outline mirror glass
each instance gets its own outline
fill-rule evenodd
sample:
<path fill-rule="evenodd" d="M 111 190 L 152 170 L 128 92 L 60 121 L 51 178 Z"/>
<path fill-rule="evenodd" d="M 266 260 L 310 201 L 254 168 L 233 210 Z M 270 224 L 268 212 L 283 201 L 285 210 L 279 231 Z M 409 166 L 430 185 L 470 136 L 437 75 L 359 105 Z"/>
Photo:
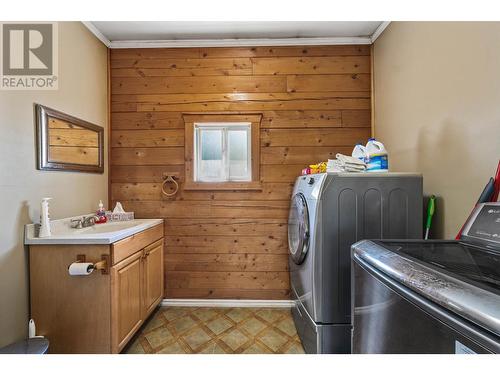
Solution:
<path fill-rule="evenodd" d="M 38 145 L 38 169 L 45 170 L 59 170 L 102 173 L 104 169 L 103 166 L 103 128 L 74 117 L 41 105 L 36 105 Z"/>

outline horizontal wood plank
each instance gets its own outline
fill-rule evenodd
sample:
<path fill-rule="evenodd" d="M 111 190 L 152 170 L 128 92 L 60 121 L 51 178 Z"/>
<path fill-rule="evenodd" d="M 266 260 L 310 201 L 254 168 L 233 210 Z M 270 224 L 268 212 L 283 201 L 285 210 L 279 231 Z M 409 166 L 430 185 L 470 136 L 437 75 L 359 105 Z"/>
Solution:
<path fill-rule="evenodd" d="M 322 128 L 320 129 L 265 129 L 261 131 L 261 141 L 263 146 L 344 146 L 351 147 L 359 142 L 365 143 L 371 134 L 370 129 L 366 128 L 353 128 L 349 129 L 341 128 Z"/>
<path fill-rule="evenodd" d="M 166 288 L 166 298 L 176 299 L 179 298 L 206 299 L 253 299 L 276 300 L 285 300 L 290 298 L 290 293 L 289 289 L 275 289 L 267 290 L 257 289 L 253 290 L 249 289 L 229 289 L 207 288 Z"/>
<path fill-rule="evenodd" d="M 167 289 L 190 288 L 244 289 L 259 289 L 266 290 L 285 289 L 289 288 L 289 277 L 288 272 L 212 272 L 190 271 L 166 271 L 166 283 Z"/>
<path fill-rule="evenodd" d="M 200 191 L 184 190 L 182 181 L 180 184 L 179 193 L 172 197 L 165 196 L 162 192 L 162 183 L 119 183 L 113 182 L 111 186 L 112 198 L 118 200 L 129 200 L 136 201 L 154 200 L 158 201 L 163 200 L 170 200 L 181 201 L 186 200 L 195 201 L 200 200 L 202 201 L 211 200 L 284 200 L 289 199 L 293 186 L 288 183 L 266 183 L 262 185 L 262 189 L 257 191 Z M 172 192 L 173 187 L 169 184 L 163 188 L 168 192 Z"/>
<path fill-rule="evenodd" d="M 288 250 L 286 242 L 286 236 L 280 235 L 281 232 L 275 233 L 268 232 L 267 234 L 259 236 L 240 236 L 236 237 L 227 233 L 224 235 L 198 236 L 183 236 L 171 234 L 167 234 L 165 238 L 165 253 L 195 254 L 287 254 Z"/>
<path fill-rule="evenodd" d="M 336 97 L 328 98 L 326 93 L 323 98 L 307 99 L 288 97 L 290 98 L 274 99 L 230 101 L 195 102 L 174 104 L 138 103 L 133 111 L 145 112 L 164 111 L 202 112 L 206 111 L 217 112 L 236 112 L 280 110 L 302 110 L 305 108 L 312 110 L 328 110 L 349 109 L 353 110 L 362 109 L 370 109 L 371 101 L 367 97 L 356 98 L 342 98 Z M 112 107 L 119 106 L 113 102 Z M 125 107 L 124 111 L 128 110 Z"/>
<path fill-rule="evenodd" d="M 269 74 L 273 75 L 294 74 L 339 74 L 362 73 L 370 73 L 370 56 L 341 56 L 339 57 L 293 57 L 253 58 L 252 61 L 254 74 L 263 75 Z"/>
<path fill-rule="evenodd" d="M 217 113 L 226 112 L 229 104 L 233 105 L 231 111 L 248 113 L 266 110 L 307 110 L 356 109 L 369 109 L 369 102 L 367 107 L 359 108 L 362 102 L 346 101 L 346 99 L 367 99 L 371 96 L 369 91 L 330 91 L 328 92 L 299 92 L 277 93 L 220 93 L 188 94 L 146 94 L 112 95 L 112 112 L 141 112 L 151 108 L 149 111 L 161 111 L 204 112 L 208 111 Z M 327 102 L 336 99 L 340 100 L 335 108 L 321 107 Z M 310 104 L 299 106 L 294 106 L 297 102 Z M 313 100 L 321 101 L 322 105 L 315 105 Z M 332 103 L 330 106 L 336 105 Z"/>
<path fill-rule="evenodd" d="M 113 93 L 111 97 L 112 103 L 173 104 L 206 103 L 213 102 L 228 102 L 251 101 L 288 101 L 296 99 L 321 99 L 344 98 L 370 98 L 370 91 L 329 91 L 327 92 L 283 92 L 265 93 L 245 92 L 237 93 L 233 92 L 219 93 L 195 93 L 191 94 L 179 93 L 172 94 L 168 93 L 152 94 L 153 93 L 141 94 L 119 94 Z M 303 108 L 300 110 L 309 110 L 309 108 Z M 220 111 L 215 113 L 221 114 Z"/>
<path fill-rule="evenodd" d="M 322 127 L 338 127 L 342 126 L 342 118 L 341 111 L 336 110 L 332 111 L 327 110 L 323 111 L 296 110 L 294 111 L 267 111 L 263 113 L 263 117 L 261 125 L 261 128 L 299 128 Z"/>
<path fill-rule="evenodd" d="M 116 130 L 112 132 L 111 141 L 111 147 L 156 147 L 177 146 L 184 147 L 184 129 L 168 130 L 151 130 Z"/>
<path fill-rule="evenodd" d="M 182 119 L 182 112 L 141 112 L 135 113 L 126 112 L 124 113 L 116 112 L 111 114 L 111 123 L 112 133 L 116 130 L 131 130 L 138 129 L 136 130 L 157 129 L 184 129 L 184 123 Z"/>
<path fill-rule="evenodd" d="M 231 272 L 238 271 L 275 271 L 284 272 L 288 271 L 288 255 L 250 254 L 169 254 L 165 259 L 165 271 L 227 271 Z"/>
<path fill-rule="evenodd" d="M 285 182 L 294 183 L 295 181 L 301 174 L 302 169 L 308 165 L 300 164 L 289 164 L 285 167 L 282 165 L 261 165 L 261 179 L 266 182 Z"/>
<path fill-rule="evenodd" d="M 234 57 L 269 57 L 292 56 L 330 56 L 353 55 L 370 55 L 370 46 L 366 45 L 339 45 L 335 46 L 288 46 L 250 47 L 238 47 L 200 48 L 200 57 L 207 58 Z"/>
<path fill-rule="evenodd" d="M 352 151 L 352 146 L 311 146 L 307 147 L 301 146 L 294 147 L 291 146 L 287 147 L 263 147 L 261 151 L 261 164 L 283 164 L 286 169 L 288 164 L 301 164 L 305 166 L 330 159 L 334 159 L 337 153 L 341 153 L 346 155 L 350 155 Z"/>
<path fill-rule="evenodd" d="M 111 73 L 113 77 L 164 77 L 173 76 L 177 77 L 190 76 L 217 76 L 240 75 L 251 75 L 253 71 L 252 61 L 248 58 L 205 59 L 149 59 L 123 59 L 115 61 Z"/>
<path fill-rule="evenodd" d="M 370 110 L 287 110 L 275 111 L 271 110 L 269 111 L 254 111 L 254 113 L 262 113 L 263 116 L 261 124 L 261 128 L 299 128 L 322 127 L 370 127 L 371 123 L 370 115 Z M 176 129 L 184 129 L 184 123 L 182 119 L 182 112 L 114 112 L 111 117 L 112 129 L 117 130 Z"/>
<path fill-rule="evenodd" d="M 127 153 L 123 159 L 124 164 L 122 165 L 112 164 L 112 167 L 110 171 L 111 177 L 111 182 L 163 182 L 163 173 L 180 176 L 180 178 L 183 178 L 184 172 L 184 164 L 182 163 L 175 165 L 168 164 L 168 159 L 166 164 L 161 164 L 161 160 L 158 161 L 160 165 L 151 165 L 147 166 L 141 165 L 142 161 L 138 161 L 138 165 L 125 164 L 129 162 L 129 158 Z M 134 149 L 116 149 L 119 151 L 125 151 L 132 150 Z"/>
<path fill-rule="evenodd" d="M 371 110 L 341 110 L 342 124 L 343 127 L 371 127 Z"/>
<path fill-rule="evenodd" d="M 134 165 L 182 165 L 184 162 L 184 147 L 171 147 L 169 148 L 113 148 L 111 152 L 111 165 L 125 165 L 129 166 Z"/>
<path fill-rule="evenodd" d="M 336 45 L 334 46 L 272 46 L 250 47 L 226 47 L 204 48 L 145 48 L 115 49 L 111 50 L 111 60 L 149 58 L 153 59 L 160 58 L 205 58 L 250 57 L 311 56 L 342 56 L 359 55 L 370 56 L 370 45 Z"/>
<path fill-rule="evenodd" d="M 243 236 L 272 236 L 285 239 L 287 234 L 287 219 L 242 219 L 238 218 L 224 219 L 215 219 L 211 218 L 205 219 L 175 219 L 167 218 L 165 221 L 165 232 L 167 235 L 190 236 L 227 236 L 231 238 Z M 262 248 L 256 246 L 253 251 L 258 251 Z M 286 244 L 285 240 L 282 244 Z"/>
<path fill-rule="evenodd" d="M 369 91 L 371 86 L 370 75 L 368 74 L 341 74 L 337 75 L 287 75 L 287 91 L 292 92 L 317 92 L 321 91 L 325 92 L 330 91 Z"/>
<path fill-rule="evenodd" d="M 139 77 L 118 77 L 112 80 L 112 91 L 117 94 L 147 94 L 170 93 L 216 93 L 239 92 L 286 92 L 287 84 L 286 77 L 270 76 L 217 76 L 213 77 Z"/>
<path fill-rule="evenodd" d="M 113 165 L 111 172 L 111 182 L 163 182 L 162 175 L 163 173 L 183 175 L 184 169 L 184 165 L 149 165 L 145 166 L 128 164 L 126 165 Z M 300 175 L 301 171 L 307 165 L 301 164 L 289 164 L 285 167 L 280 164 L 278 165 L 261 165 L 261 179 L 263 183 L 276 182 L 295 182 L 295 179 Z"/>

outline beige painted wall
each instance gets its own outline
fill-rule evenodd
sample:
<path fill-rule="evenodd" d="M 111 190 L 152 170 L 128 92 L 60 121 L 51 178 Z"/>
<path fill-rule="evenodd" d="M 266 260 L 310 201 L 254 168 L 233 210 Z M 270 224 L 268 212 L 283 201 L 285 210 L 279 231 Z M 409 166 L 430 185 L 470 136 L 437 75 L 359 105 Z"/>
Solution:
<path fill-rule="evenodd" d="M 107 201 L 107 173 L 97 174 L 36 171 L 35 130 L 33 111 L 33 103 L 40 103 L 107 128 L 107 49 L 79 22 L 59 22 L 59 89 L 55 91 L 0 91 L 0 296 L 0 347 L 27 335 L 27 324 L 29 312 L 28 292 L 27 252 L 23 245 L 23 225 L 39 219 L 39 202 L 42 197 L 52 197 L 51 206 L 51 219 L 91 212 L 96 209 L 99 199 Z"/>
<path fill-rule="evenodd" d="M 442 197 L 438 204 L 436 235 L 440 237 L 453 238 L 468 215 L 489 177 L 494 175 L 500 154 L 500 23 L 428 22 L 393 22 L 376 41 L 374 47 L 375 136 L 386 145 L 390 153 L 390 168 L 394 171 L 418 171 L 424 174 L 424 192 Z"/>

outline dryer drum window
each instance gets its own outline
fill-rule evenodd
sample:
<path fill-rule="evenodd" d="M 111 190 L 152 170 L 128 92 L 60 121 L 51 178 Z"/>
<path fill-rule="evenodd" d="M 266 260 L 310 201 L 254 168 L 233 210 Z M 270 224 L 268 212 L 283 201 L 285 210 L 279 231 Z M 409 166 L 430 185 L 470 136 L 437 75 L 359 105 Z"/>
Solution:
<path fill-rule="evenodd" d="M 295 195 L 292 199 L 288 224 L 288 234 L 289 250 L 293 261 L 297 264 L 301 264 L 306 256 L 309 244 L 309 220 L 307 203 L 303 195 L 300 193 Z"/>

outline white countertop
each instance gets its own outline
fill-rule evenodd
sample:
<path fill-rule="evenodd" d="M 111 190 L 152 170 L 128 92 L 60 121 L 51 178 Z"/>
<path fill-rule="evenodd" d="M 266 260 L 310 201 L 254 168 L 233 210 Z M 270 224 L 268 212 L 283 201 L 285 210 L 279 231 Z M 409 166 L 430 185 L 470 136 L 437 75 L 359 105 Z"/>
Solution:
<path fill-rule="evenodd" d="M 72 219 L 84 216 L 93 216 L 92 215 L 82 215 L 68 218 L 50 221 L 52 235 L 48 237 L 40 238 L 36 236 L 37 234 L 36 224 L 29 224 L 25 226 L 25 238 L 24 243 L 28 245 L 68 244 L 110 244 L 162 223 L 164 219 L 137 219 L 129 221 L 114 222 L 110 222 L 102 224 L 96 224 L 89 227 L 78 229 L 71 228 L 70 223 Z"/>

